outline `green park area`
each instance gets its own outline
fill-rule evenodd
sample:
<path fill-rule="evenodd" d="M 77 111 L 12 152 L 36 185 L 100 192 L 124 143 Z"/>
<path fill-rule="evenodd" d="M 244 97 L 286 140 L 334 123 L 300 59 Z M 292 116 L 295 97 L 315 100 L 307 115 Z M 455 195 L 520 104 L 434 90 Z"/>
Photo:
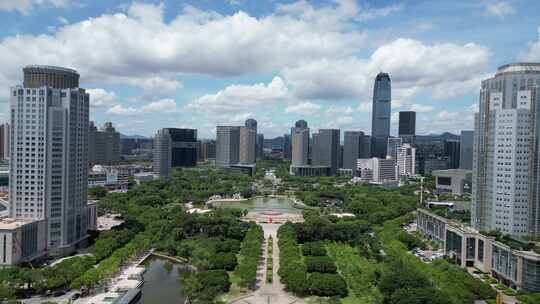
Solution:
<path fill-rule="evenodd" d="M 76 289 L 99 290 L 108 279 L 115 276 L 123 266 L 153 249 L 157 252 L 188 261 L 196 270 L 183 276 L 178 285 L 186 293 L 193 304 L 219 303 L 249 292 L 257 287 L 257 270 L 262 262 L 264 244 L 276 243 L 279 248 L 279 262 L 267 260 L 267 270 L 277 269 L 278 278 L 268 275 L 261 280 L 270 284 L 279 280 L 287 292 L 301 298 L 308 303 L 379 304 L 455 304 L 472 303 L 476 300 L 493 300 L 497 294 L 489 285 L 472 277 L 464 270 L 443 259 L 426 264 L 408 252 L 411 248 L 425 246 L 422 240 L 406 232 L 401 226 L 413 219 L 418 200 L 414 192 L 419 186 L 412 184 L 398 188 L 387 189 L 362 185 L 350 185 L 344 177 L 304 178 L 287 176 L 283 162 L 267 161 L 261 164 L 255 177 L 223 172 L 215 169 L 176 170 L 169 181 L 157 180 L 136 185 L 126 193 L 109 193 L 99 200 L 100 211 L 120 213 L 125 223 L 110 230 L 92 235 L 88 256 L 74 257 L 52 266 L 30 265 L 0 269 L 0 298 L 9 301 L 30 294 L 41 294 L 57 290 Z M 304 222 L 282 224 L 275 239 L 264 239 L 263 230 L 259 225 L 241 220 L 243 210 L 232 208 L 217 208 L 206 214 L 186 213 L 184 204 L 190 202 L 202 207 L 209 197 L 217 194 L 228 198 L 240 192 L 243 197 L 264 196 L 268 193 L 270 185 L 264 181 L 264 169 L 273 168 L 281 182 L 276 186 L 281 194 L 293 195 L 314 208 L 303 210 Z M 537 295 L 519 294 L 524 303 L 538 303 Z M 352 213 L 355 217 L 341 218 L 333 216 L 334 212 Z"/>

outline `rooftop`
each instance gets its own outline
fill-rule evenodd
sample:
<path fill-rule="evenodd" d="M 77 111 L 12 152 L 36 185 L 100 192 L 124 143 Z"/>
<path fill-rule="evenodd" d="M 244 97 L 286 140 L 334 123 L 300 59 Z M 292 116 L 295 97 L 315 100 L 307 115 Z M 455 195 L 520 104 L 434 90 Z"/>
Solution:
<path fill-rule="evenodd" d="M 497 71 L 496 75 L 499 75 L 507 73 L 540 73 L 540 63 L 531 63 L 523 62 L 521 63 L 513 63 L 504 65 L 499 67 Z"/>
<path fill-rule="evenodd" d="M 43 65 L 28 65 L 23 68 L 25 69 L 37 69 L 52 70 L 62 72 L 78 74 L 78 72 L 77 71 L 73 69 L 55 66 Z"/>
<path fill-rule="evenodd" d="M 0 230 L 11 230 L 19 228 L 30 223 L 38 221 L 39 220 L 27 219 L 21 219 L 5 218 L 1 218 L 0 221 Z"/>
<path fill-rule="evenodd" d="M 444 170 L 433 170 L 432 173 L 433 176 L 440 175 L 461 175 L 472 174 L 472 170 L 462 169 L 446 169 Z"/>

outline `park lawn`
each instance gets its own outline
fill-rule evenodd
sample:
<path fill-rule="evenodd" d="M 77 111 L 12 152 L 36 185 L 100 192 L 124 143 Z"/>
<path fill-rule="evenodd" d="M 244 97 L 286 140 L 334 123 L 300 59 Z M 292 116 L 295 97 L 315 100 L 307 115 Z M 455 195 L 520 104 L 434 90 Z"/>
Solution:
<path fill-rule="evenodd" d="M 374 284 L 376 271 L 380 267 L 377 262 L 359 256 L 354 248 L 347 244 L 331 243 L 326 246 L 328 255 L 333 259 L 340 273 L 347 283 L 349 290 L 349 296 L 341 300 L 343 304 L 350 304 L 355 303 L 364 304 L 382 303 L 382 295 Z"/>
<path fill-rule="evenodd" d="M 231 283 L 230 290 L 226 293 L 220 296 L 219 295 L 219 300 L 225 303 L 227 303 L 231 300 L 247 294 L 249 290 L 240 286 L 239 285 L 240 281 L 240 277 L 235 274 L 234 271 L 228 271 L 229 279 Z"/>

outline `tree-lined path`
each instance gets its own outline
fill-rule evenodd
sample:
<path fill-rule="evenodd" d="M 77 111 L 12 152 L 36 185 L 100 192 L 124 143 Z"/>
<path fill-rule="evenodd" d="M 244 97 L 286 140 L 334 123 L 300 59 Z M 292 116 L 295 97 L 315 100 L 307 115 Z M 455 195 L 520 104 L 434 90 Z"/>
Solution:
<path fill-rule="evenodd" d="M 278 275 L 279 263 L 279 250 L 277 232 L 280 224 L 272 224 L 262 223 L 261 225 L 264 231 L 265 241 L 263 248 L 263 261 L 259 267 L 257 273 L 257 283 L 256 290 L 252 293 L 248 295 L 230 302 L 230 304 L 290 304 L 294 303 L 303 304 L 304 301 L 293 296 L 285 291 Z M 266 278 L 268 251 L 268 239 L 271 235 L 273 239 L 272 248 L 272 257 L 273 265 L 272 269 L 273 273 L 273 283 L 267 283 Z"/>

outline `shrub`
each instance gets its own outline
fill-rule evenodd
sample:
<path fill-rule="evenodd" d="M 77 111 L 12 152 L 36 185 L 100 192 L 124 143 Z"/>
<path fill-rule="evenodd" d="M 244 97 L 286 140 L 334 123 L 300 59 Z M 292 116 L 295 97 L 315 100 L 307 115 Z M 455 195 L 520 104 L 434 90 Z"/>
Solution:
<path fill-rule="evenodd" d="M 218 253 L 210 257 L 210 269 L 216 270 L 221 269 L 228 271 L 230 271 L 234 270 L 237 265 L 237 259 L 235 254 L 231 252 L 227 252 L 229 253 Z"/>
<path fill-rule="evenodd" d="M 302 247 L 302 254 L 305 256 L 325 256 L 326 254 L 326 250 L 324 246 L 321 242 L 312 242 L 308 243 L 305 243 Z"/>
<path fill-rule="evenodd" d="M 308 280 L 309 290 L 312 295 L 327 297 L 339 296 L 340 297 L 346 297 L 348 294 L 347 286 L 345 281 L 341 276 L 337 274 L 319 273 L 314 273 L 310 275 Z"/>
<path fill-rule="evenodd" d="M 336 273 L 337 269 L 333 261 L 327 256 L 309 256 L 305 257 L 305 262 L 307 269 L 308 272 L 331 273 Z"/>

